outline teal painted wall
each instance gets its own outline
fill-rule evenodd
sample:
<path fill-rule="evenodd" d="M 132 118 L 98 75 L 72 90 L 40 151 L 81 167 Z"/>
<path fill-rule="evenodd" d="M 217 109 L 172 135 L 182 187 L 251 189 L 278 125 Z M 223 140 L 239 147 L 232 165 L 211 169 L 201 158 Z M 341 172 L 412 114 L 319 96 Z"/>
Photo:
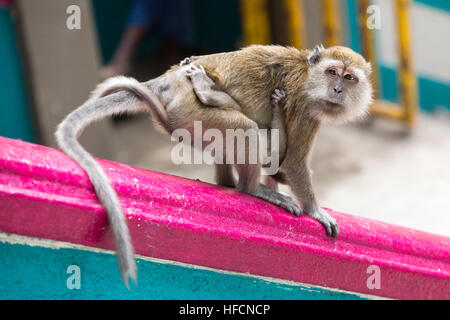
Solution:
<path fill-rule="evenodd" d="M 448 0 L 414 0 L 415 2 L 423 4 L 428 5 L 435 8 L 445 10 L 450 12 L 450 1 Z"/>
<path fill-rule="evenodd" d="M 4 8 L 0 8 L 0 136 L 21 139 L 27 141 L 34 142 L 34 137 L 30 110 L 24 81 L 23 72 L 15 38 L 15 28 L 9 10 Z"/>
<path fill-rule="evenodd" d="M 0 299 L 126 299 L 189 300 L 206 299 L 233 300 L 270 299 L 274 300 L 291 299 L 362 299 L 357 295 L 330 291 L 318 288 L 309 288 L 269 282 L 264 280 L 237 275 L 224 274 L 208 270 L 202 270 L 138 259 L 138 286 L 131 285 L 131 290 L 127 290 L 122 284 L 115 257 L 111 254 L 72 249 L 55 249 L 17 244 L 4 243 L 0 244 Z M 70 265 L 77 265 L 81 272 L 81 289 L 69 290 L 66 285 L 67 279 L 72 275 L 65 272 Z"/>
<path fill-rule="evenodd" d="M 418 95 L 418 103 L 421 109 L 427 111 L 432 111 L 437 107 L 443 107 L 450 110 L 450 83 L 442 82 L 419 74 L 417 75 Z M 382 64 L 379 66 L 380 86 L 380 91 L 382 99 L 394 102 L 399 102 L 397 75 L 397 70 Z M 348 32 L 349 36 L 349 46 L 357 52 L 361 52 L 361 47 L 359 29 L 357 22 L 357 0 L 347 0 L 347 7 L 350 19 Z M 415 0 L 415 2 L 425 4 L 433 7 L 439 9 L 450 11 L 450 0 Z"/>
<path fill-rule="evenodd" d="M 450 110 L 450 85 L 428 78 L 418 75 L 417 80 L 419 93 L 418 102 L 422 110 L 432 111 L 439 106 Z M 398 73 L 396 70 L 382 65 L 380 68 L 381 84 L 381 91 L 383 94 L 383 98 L 390 101 L 399 102 L 398 90 L 399 90 L 397 81 Z"/>

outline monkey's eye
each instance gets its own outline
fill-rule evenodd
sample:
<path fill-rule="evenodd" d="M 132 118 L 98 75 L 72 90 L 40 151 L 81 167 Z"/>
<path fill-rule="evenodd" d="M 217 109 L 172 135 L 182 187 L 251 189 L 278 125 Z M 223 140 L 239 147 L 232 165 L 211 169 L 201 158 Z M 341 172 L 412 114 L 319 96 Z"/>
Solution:
<path fill-rule="evenodd" d="M 330 69 L 328 69 L 328 73 L 332 76 L 337 76 L 337 74 L 338 74 L 336 69 L 332 68 Z"/>
<path fill-rule="evenodd" d="M 346 74 L 344 77 L 346 80 L 353 81 L 357 79 L 351 74 Z"/>

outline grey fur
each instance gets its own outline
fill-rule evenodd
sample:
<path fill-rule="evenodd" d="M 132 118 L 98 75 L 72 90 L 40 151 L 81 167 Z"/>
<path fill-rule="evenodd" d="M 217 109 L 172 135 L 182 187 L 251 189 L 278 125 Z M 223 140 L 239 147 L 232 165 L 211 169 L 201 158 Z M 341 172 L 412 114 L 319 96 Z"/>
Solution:
<path fill-rule="evenodd" d="M 59 126 L 55 134 L 59 145 L 62 150 L 79 164 L 87 173 L 94 187 L 96 195 L 104 207 L 109 219 L 113 232 L 115 245 L 119 267 L 125 286 L 129 287 L 128 280 L 131 278 L 135 283 L 137 279 L 137 269 L 135 261 L 134 252 L 126 220 L 116 193 L 112 187 L 107 176 L 101 167 L 89 153 L 78 143 L 77 138 L 88 124 L 106 116 L 127 112 L 143 111 L 134 94 L 124 91 L 94 100 L 88 101 L 68 115 Z"/>

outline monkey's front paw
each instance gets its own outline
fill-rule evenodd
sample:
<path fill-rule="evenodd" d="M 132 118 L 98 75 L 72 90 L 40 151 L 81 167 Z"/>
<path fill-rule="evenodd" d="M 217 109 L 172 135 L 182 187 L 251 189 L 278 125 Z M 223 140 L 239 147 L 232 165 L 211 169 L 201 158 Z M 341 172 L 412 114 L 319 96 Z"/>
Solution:
<path fill-rule="evenodd" d="M 312 213 L 307 212 L 307 215 L 315 219 L 321 223 L 325 228 L 328 236 L 335 238 L 338 236 L 339 231 L 338 226 L 335 219 L 328 214 L 327 212 L 320 208 L 319 209 L 313 210 Z"/>
<path fill-rule="evenodd" d="M 181 61 L 179 65 L 180 67 L 191 64 L 192 62 L 193 64 L 194 58 L 193 56 L 190 57 L 188 57 Z"/>
<path fill-rule="evenodd" d="M 286 98 L 286 94 L 284 90 L 275 89 L 272 95 L 271 96 L 271 102 L 273 106 L 278 107 L 283 107 L 285 103 Z"/>
<path fill-rule="evenodd" d="M 257 192 L 254 196 L 263 199 L 272 203 L 276 205 L 297 216 L 300 216 L 303 212 L 301 209 L 293 199 L 287 195 L 284 195 L 278 192 L 274 191 L 270 189 L 264 185 L 260 184 L 260 186 Z"/>

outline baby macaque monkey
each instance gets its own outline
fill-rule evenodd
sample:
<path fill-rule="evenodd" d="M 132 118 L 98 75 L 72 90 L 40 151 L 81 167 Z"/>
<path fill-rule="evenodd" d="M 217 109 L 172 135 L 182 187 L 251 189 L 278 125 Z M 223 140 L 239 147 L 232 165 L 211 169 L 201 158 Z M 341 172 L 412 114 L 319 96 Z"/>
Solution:
<path fill-rule="evenodd" d="M 195 57 L 188 63 L 172 67 L 169 71 L 142 84 L 131 78 L 117 77 L 100 84 L 87 102 L 69 114 L 59 126 L 56 135 L 59 146 L 85 169 L 108 216 L 113 232 L 118 261 L 123 280 L 128 287 L 128 279 L 136 280 L 137 273 L 133 248 L 126 221 L 117 196 L 102 168 L 87 151 L 82 148 L 77 139 L 85 127 L 92 122 L 114 114 L 126 112 L 150 112 L 154 122 L 168 134 L 179 128 L 187 129 L 193 137 L 194 121 L 201 121 L 204 129 L 216 129 L 224 133 L 229 129 L 249 131 L 276 128 L 280 129 L 280 151 L 282 160 L 279 172 L 268 179 L 264 185 L 260 183 L 262 165 L 259 160 L 255 163 L 234 164 L 239 178 L 236 184 L 232 173 L 233 165 L 216 163 L 216 177 L 219 184 L 235 187 L 240 191 L 265 200 L 283 208 L 294 215 L 306 214 L 320 222 L 328 235 L 335 238 L 338 234 L 338 227 L 333 217 L 319 207 L 314 195 L 308 163 L 309 153 L 321 122 L 347 122 L 365 115 L 372 100 L 372 87 L 370 81 L 371 66 L 362 56 L 348 48 L 342 47 L 324 48 L 320 45 L 312 50 L 300 50 L 279 46 L 265 46 L 255 45 L 236 51 Z M 302 208 L 292 199 L 275 191 L 276 182 L 288 184 Z"/>
<path fill-rule="evenodd" d="M 186 70 L 187 77 L 192 81 L 193 88 L 197 96 L 203 104 L 214 107 L 229 108 L 240 111 L 241 109 L 238 103 L 230 96 L 222 91 L 221 80 L 220 76 L 211 72 L 206 72 L 203 66 L 196 66 L 194 63 L 194 57 L 190 57 L 183 60 L 180 64 L 180 66 L 190 65 L 190 69 Z M 282 162 L 285 154 L 287 138 L 282 108 L 284 107 L 286 95 L 283 90 L 275 89 L 271 97 L 271 103 L 273 107 L 273 115 L 270 130 L 278 130 L 278 140 L 277 148 L 272 148 L 272 139 L 268 139 L 267 144 L 268 154 L 272 155 L 278 153 L 277 159 Z M 278 181 L 266 174 L 264 184 L 274 191 L 278 191 Z M 269 166 L 269 164 L 263 164 L 263 168 Z M 226 186 L 230 186 L 228 183 Z"/>

